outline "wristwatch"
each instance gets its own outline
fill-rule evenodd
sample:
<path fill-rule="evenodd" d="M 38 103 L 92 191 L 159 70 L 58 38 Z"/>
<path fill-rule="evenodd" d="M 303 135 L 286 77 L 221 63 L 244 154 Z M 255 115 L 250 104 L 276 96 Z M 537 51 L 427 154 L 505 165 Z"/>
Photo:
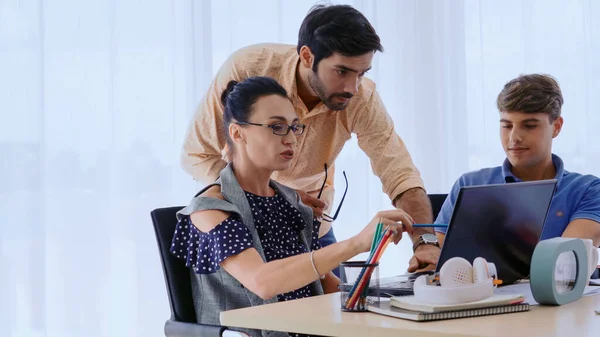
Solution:
<path fill-rule="evenodd" d="M 437 247 L 440 247 L 439 240 L 438 240 L 436 235 L 428 233 L 424 234 L 422 234 L 414 244 L 413 247 L 413 251 L 415 251 L 417 247 L 423 244 L 429 245 L 433 245 Z"/>

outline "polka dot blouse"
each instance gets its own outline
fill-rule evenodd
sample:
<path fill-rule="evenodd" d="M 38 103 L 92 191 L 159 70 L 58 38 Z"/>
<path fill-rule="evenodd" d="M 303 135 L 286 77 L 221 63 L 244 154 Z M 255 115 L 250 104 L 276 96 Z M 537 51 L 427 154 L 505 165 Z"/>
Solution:
<path fill-rule="evenodd" d="M 186 260 L 186 266 L 193 268 L 196 273 L 203 274 L 214 273 L 220 268 L 219 264 L 229 257 L 254 246 L 251 232 L 241 221 L 237 216 L 230 216 L 207 233 L 200 232 L 191 222 L 189 216 L 185 216 L 177 224 L 170 252 L 179 258 Z M 308 252 L 307 248 L 302 242 L 299 235 L 306 225 L 299 211 L 278 194 L 271 197 L 265 197 L 246 192 L 246 196 L 252 212 L 256 229 L 262 245 L 267 262 Z M 278 301 L 292 300 L 312 296 L 311 287 L 308 285 L 301 288 L 278 296 Z M 320 223 L 315 220 L 313 225 L 312 242 L 311 250 L 321 249 L 318 238 Z"/>

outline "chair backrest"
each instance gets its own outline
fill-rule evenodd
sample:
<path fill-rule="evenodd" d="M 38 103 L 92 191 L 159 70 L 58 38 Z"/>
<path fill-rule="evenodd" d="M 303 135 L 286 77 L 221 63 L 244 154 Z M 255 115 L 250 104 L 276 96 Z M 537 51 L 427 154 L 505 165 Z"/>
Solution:
<path fill-rule="evenodd" d="M 157 208 L 151 212 L 151 216 L 160 254 L 171 310 L 171 317 L 174 321 L 197 323 L 191 288 L 190 272 L 184 261 L 177 258 L 170 253 L 170 249 L 175 229 L 177 222 L 176 213 L 184 207 Z"/>
<path fill-rule="evenodd" d="M 447 196 L 447 194 L 428 194 L 431 203 L 433 214 L 433 220 L 435 221 Z"/>

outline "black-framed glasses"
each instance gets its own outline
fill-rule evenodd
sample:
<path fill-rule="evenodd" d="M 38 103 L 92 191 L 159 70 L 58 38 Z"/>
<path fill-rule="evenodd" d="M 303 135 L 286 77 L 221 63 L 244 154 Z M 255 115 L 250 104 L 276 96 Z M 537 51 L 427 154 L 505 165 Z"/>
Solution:
<path fill-rule="evenodd" d="M 348 188 L 348 182 L 345 171 L 342 171 L 345 181 L 345 189 L 343 195 L 339 204 L 333 216 L 333 217 L 324 213 L 323 212 L 322 218 L 323 220 L 328 222 L 332 222 L 337 219 L 340 210 L 345 198 Z M 324 164 L 325 172 L 325 179 L 323 183 L 317 196 L 318 199 L 320 199 L 321 195 L 326 184 L 328 175 L 327 176 L 328 167 L 326 163 Z"/>
<path fill-rule="evenodd" d="M 266 124 L 262 124 L 246 122 L 236 122 L 236 124 L 243 125 L 249 125 L 265 127 L 272 129 L 273 134 L 277 135 L 284 136 L 289 134 L 290 130 L 296 135 L 302 135 L 305 129 L 305 124 L 296 124 L 290 125 L 283 123 Z"/>

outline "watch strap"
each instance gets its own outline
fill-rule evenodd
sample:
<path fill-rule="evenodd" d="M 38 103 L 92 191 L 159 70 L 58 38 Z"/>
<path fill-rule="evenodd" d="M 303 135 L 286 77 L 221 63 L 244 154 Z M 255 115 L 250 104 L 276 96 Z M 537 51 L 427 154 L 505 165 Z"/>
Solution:
<path fill-rule="evenodd" d="M 421 245 L 425 244 L 426 245 L 431 245 L 435 246 L 439 248 L 440 246 L 439 241 L 437 242 L 433 242 L 425 241 L 421 235 L 418 240 L 418 241 L 413 244 L 413 252 Z"/>

